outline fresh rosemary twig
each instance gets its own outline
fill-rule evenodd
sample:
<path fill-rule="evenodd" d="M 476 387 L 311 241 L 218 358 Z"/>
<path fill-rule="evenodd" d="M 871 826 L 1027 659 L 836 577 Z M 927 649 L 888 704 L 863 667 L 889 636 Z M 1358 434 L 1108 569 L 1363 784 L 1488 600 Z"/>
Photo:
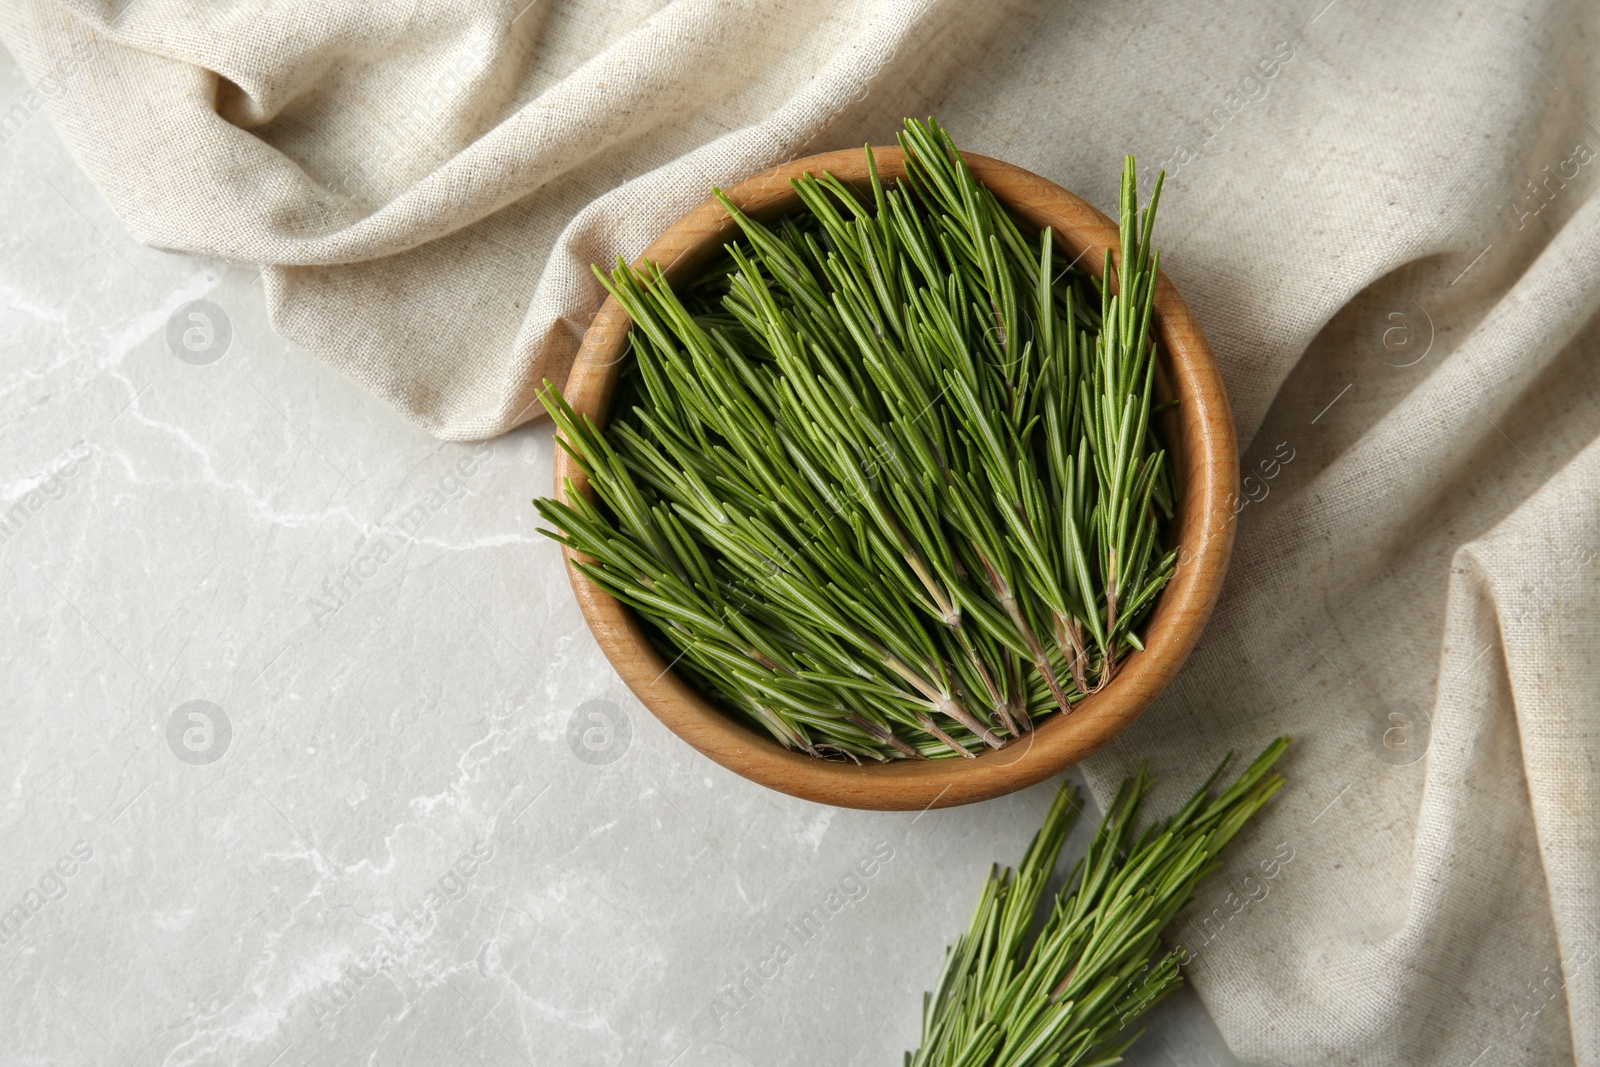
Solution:
<path fill-rule="evenodd" d="M 718 264 L 677 294 L 655 267 L 595 273 L 633 319 L 632 355 L 604 434 L 547 387 L 542 399 L 598 498 L 535 501 L 558 540 L 588 557 L 579 568 L 651 624 L 666 661 L 792 748 L 855 759 L 967 755 L 1019 735 L 1042 713 L 1063 710 L 1109 681 L 1175 564 L 1159 537 L 1173 501 L 1171 474 L 1150 418 L 1156 352 L 1150 330 L 1158 258 L 1149 245 L 1155 205 L 1138 212 L 1131 156 L 1122 183 L 1120 261 L 1106 253 L 1105 283 L 1055 262 L 1051 231 L 1028 237 L 970 171 L 941 127 L 908 121 L 902 136 L 907 175 L 897 183 L 880 182 L 874 162 L 868 200 L 825 173 L 794 182 L 806 210 L 766 225 L 721 198 L 742 232 Z"/>
<path fill-rule="evenodd" d="M 1284 782 L 1271 768 L 1289 744 L 1286 737 L 1273 742 L 1233 785 L 1214 797 L 1208 793 L 1228 763 L 1224 761 L 1178 814 L 1134 836 L 1133 825 L 1150 782 L 1143 771 L 1122 785 L 1084 858 L 1077 864 L 1037 935 L 1030 935 L 1040 901 L 1077 808 L 1072 790 L 1062 788 L 1017 870 L 995 868 L 987 879 L 969 930 L 950 947 L 937 989 L 925 996 L 922 1047 L 904 1058 L 907 1067 L 1099 1067 L 1116 1063 L 1139 1034 L 1128 1029 L 1150 1007 L 1180 983 L 1177 952 L 1163 950 L 1158 935 L 1192 897 L 1197 884 L 1220 865 L 1219 852 Z"/>

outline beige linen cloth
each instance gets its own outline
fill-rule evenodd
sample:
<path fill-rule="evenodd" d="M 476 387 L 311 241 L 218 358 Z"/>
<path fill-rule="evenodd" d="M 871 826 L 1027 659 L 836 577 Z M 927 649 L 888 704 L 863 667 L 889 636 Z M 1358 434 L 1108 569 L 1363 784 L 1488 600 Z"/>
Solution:
<path fill-rule="evenodd" d="M 1600 1064 L 1600 369 L 1600 209 L 1595 4 L 1277 0 L 1267 3 L 846 3 L 821 0 L 412 4 L 4 0 L 0 34 L 49 104 L 64 138 L 135 235 L 152 245 L 265 266 L 266 296 L 275 326 L 442 438 L 482 438 L 526 421 L 540 379 L 560 379 L 600 295 L 587 266 L 633 253 L 709 190 L 804 152 L 888 140 L 900 116 L 938 114 L 965 147 L 1020 163 L 1110 208 L 1124 151 L 1169 172 L 1157 242 L 1222 360 L 1245 452 L 1239 545 L 1223 601 L 1200 648 L 1174 688 L 1088 770 L 1099 795 L 1144 756 L 1176 795 L 1222 752 L 1293 733 L 1288 787 L 1178 926 L 1191 978 L 1239 1056 L 1268 1064 Z"/>

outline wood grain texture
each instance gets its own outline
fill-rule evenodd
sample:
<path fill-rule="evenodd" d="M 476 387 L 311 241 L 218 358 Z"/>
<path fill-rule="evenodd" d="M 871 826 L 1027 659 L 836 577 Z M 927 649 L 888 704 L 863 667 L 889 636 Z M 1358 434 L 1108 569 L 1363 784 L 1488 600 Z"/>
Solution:
<path fill-rule="evenodd" d="M 1144 629 L 1145 651 L 1127 656 L 1113 681 L 1066 714 L 1049 713 L 1032 733 L 974 758 L 861 765 L 831 762 L 789 750 L 709 703 L 664 664 L 631 612 L 572 567 L 573 552 L 567 550 L 569 576 L 582 611 L 606 657 L 638 698 L 669 728 L 712 760 L 754 781 L 800 798 L 833 805 L 876 810 L 913 810 L 958 805 L 1003 795 L 1046 779 L 1091 754 L 1134 720 L 1172 679 L 1198 640 L 1220 591 L 1236 528 L 1230 495 L 1238 490 L 1237 446 L 1233 422 L 1218 367 L 1192 313 L 1164 272 L 1158 280 L 1154 312 L 1165 359 L 1165 388 L 1179 403 L 1168 415 L 1166 434 L 1180 491 L 1174 529 L 1180 562 Z M 1035 228 L 1052 227 L 1060 250 L 1098 276 L 1107 250 L 1118 253 L 1117 225 L 1090 204 L 1039 176 L 1002 162 L 967 153 L 970 169 L 1019 218 Z M 602 423 L 628 347 L 631 319 L 608 297 L 586 333 L 564 393 L 575 410 Z M 725 191 L 746 212 L 765 219 L 800 208 L 789 180 L 806 172 L 828 172 L 856 188 L 867 189 L 865 152 L 855 149 L 812 156 L 765 172 Z M 716 201 L 708 200 L 662 234 L 639 259 L 659 263 L 674 284 L 689 280 L 738 229 Z M 568 478 L 578 492 L 591 493 L 583 474 L 558 447 L 555 465 L 556 496 L 565 499 Z M 905 173 L 899 147 L 873 148 L 880 174 L 886 182 Z"/>

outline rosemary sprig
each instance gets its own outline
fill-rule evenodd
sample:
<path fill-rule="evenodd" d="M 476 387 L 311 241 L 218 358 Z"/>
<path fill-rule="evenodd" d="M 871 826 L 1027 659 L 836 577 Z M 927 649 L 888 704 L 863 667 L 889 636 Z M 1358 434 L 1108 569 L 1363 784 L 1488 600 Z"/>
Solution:
<path fill-rule="evenodd" d="M 1116 1063 L 1139 1034 L 1128 1027 L 1181 982 L 1177 952 L 1163 950 L 1158 935 L 1192 898 L 1196 885 L 1220 865 L 1219 852 L 1285 781 L 1271 769 L 1289 743 L 1280 737 L 1229 787 L 1214 797 L 1209 792 L 1229 762 L 1225 759 L 1178 814 L 1135 835 L 1132 827 L 1150 783 L 1143 768 L 1119 790 L 1085 856 L 1077 864 L 1036 935 L 1029 936 L 1039 904 L 1077 809 L 1072 789 L 1061 789 L 1017 870 L 996 867 L 987 879 L 969 930 L 950 947 L 938 986 L 925 996 L 922 1047 L 904 1058 L 907 1067 L 1099 1067 Z"/>
<path fill-rule="evenodd" d="M 588 557 L 578 567 L 650 623 L 667 662 L 793 749 L 860 760 L 961 755 L 1004 744 L 1051 710 L 1064 711 L 1111 679 L 1175 563 L 1160 537 L 1172 503 L 1171 473 L 1150 417 L 1156 351 L 1149 331 L 1159 257 L 1149 247 L 1155 204 L 1140 213 L 1131 156 L 1122 185 L 1120 261 L 1106 255 L 1105 284 L 1074 268 L 1057 270 L 1052 232 L 1026 236 L 989 190 L 976 181 L 947 134 L 933 122 L 904 124 L 905 178 L 881 182 L 869 149 L 870 195 L 860 195 L 826 173 L 793 182 L 805 210 L 771 224 L 754 220 L 722 197 L 741 234 L 718 263 L 678 293 L 655 266 L 595 273 L 636 323 L 612 421 L 603 434 L 547 387 L 542 398 L 598 500 L 535 501 L 553 537 Z"/>

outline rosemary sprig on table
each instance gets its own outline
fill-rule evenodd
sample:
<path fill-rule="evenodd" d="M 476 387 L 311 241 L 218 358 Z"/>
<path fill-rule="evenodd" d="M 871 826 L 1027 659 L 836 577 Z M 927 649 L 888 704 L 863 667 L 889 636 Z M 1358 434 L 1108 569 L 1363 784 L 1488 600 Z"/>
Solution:
<path fill-rule="evenodd" d="M 922 1048 L 905 1056 L 906 1067 L 1101 1067 L 1115 1063 L 1138 1035 L 1127 1030 L 1145 1011 L 1179 984 L 1178 952 L 1163 950 L 1158 935 L 1192 897 L 1197 884 L 1220 865 L 1219 852 L 1284 782 L 1271 768 L 1288 745 L 1287 737 L 1274 741 L 1234 784 L 1213 798 L 1208 792 L 1228 763 L 1225 759 L 1178 814 L 1134 836 L 1133 825 L 1150 782 L 1143 771 L 1122 785 L 1084 858 L 1077 864 L 1038 933 L 1030 937 L 1038 907 L 1077 808 L 1071 790 L 1062 788 L 1017 870 L 995 868 L 987 880 L 969 930 L 950 947 L 937 989 L 925 996 Z"/>
<path fill-rule="evenodd" d="M 1122 175 L 1120 259 L 1105 251 L 1104 283 L 1073 267 L 1059 268 L 1051 231 L 1029 236 L 974 177 L 941 127 L 908 121 L 901 137 L 907 176 L 881 182 L 871 156 L 870 198 L 823 173 L 793 182 L 806 210 L 766 224 L 721 198 L 742 235 L 705 274 L 676 293 L 654 265 L 596 273 L 633 320 L 632 351 L 604 433 L 547 388 L 542 398 L 598 498 L 535 501 L 558 540 L 583 554 L 582 571 L 650 623 L 666 662 L 793 749 L 854 759 L 967 755 L 1030 730 L 1034 719 L 1103 687 L 1138 640 L 1136 630 L 1175 565 L 1159 536 L 1174 500 L 1171 473 L 1150 417 L 1156 358 L 1150 327 L 1159 256 L 1149 246 L 1159 179 L 1149 209 L 1138 211 L 1133 158 Z"/>

